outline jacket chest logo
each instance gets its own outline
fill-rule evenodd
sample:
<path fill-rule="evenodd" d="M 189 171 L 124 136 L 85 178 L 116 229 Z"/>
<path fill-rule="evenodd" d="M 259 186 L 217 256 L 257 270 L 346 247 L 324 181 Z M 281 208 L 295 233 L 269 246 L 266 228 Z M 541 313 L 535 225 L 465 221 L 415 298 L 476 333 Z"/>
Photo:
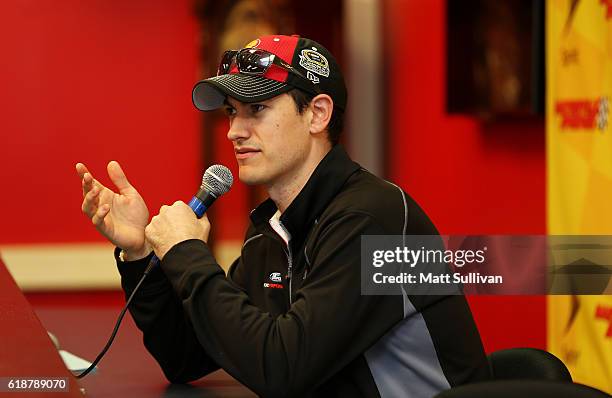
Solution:
<path fill-rule="evenodd" d="M 282 277 L 280 272 L 274 272 L 269 275 L 269 279 L 272 283 L 268 282 L 264 282 L 263 285 L 264 288 L 275 289 L 284 289 L 284 286 L 279 282 L 282 282 Z"/>
<path fill-rule="evenodd" d="M 269 277 L 270 281 L 275 282 L 282 282 L 281 272 L 274 272 L 269 275 Z"/>

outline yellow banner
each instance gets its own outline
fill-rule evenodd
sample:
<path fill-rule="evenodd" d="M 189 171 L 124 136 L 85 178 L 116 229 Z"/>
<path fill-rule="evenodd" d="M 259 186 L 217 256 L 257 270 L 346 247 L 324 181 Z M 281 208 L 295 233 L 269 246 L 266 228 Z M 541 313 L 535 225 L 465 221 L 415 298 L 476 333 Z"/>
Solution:
<path fill-rule="evenodd" d="M 612 0 L 551 0 L 546 2 L 546 62 L 547 86 L 546 123 L 547 145 L 547 221 L 549 234 L 601 234 L 612 235 L 612 131 L 609 119 L 610 99 L 612 95 Z M 548 349 L 567 365 L 575 381 L 612 393 L 612 295 L 605 296 L 553 296 L 548 298 Z M 602 265 L 612 269 L 612 260 Z"/>

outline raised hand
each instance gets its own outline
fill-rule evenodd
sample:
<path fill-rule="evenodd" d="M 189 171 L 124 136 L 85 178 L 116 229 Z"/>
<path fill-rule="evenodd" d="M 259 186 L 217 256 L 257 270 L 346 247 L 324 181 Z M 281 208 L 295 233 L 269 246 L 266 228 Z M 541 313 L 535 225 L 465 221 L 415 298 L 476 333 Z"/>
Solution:
<path fill-rule="evenodd" d="M 129 260 L 145 257 L 151 250 L 145 239 L 144 231 L 149 221 L 149 212 L 143 199 L 137 191 L 129 182 L 118 162 L 112 160 L 107 167 L 108 175 L 119 193 L 117 193 L 103 185 L 93 177 L 85 165 L 81 163 L 76 163 L 76 170 L 82 181 L 83 195 L 82 212 L 90 218 L 96 229 L 112 243 L 125 251 Z"/>

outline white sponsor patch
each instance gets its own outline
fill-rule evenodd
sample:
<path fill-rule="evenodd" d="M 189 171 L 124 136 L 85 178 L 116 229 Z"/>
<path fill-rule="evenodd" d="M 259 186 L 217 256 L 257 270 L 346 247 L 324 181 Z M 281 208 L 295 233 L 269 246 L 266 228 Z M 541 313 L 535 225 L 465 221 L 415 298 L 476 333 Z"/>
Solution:
<path fill-rule="evenodd" d="M 304 49 L 301 51 L 299 64 L 307 70 L 309 71 L 325 77 L 329 77 L 330 72 L 328 60 L 313 47 L 312 49 Z"/>
<path fill-rule="evenodd" d="M 272 272 L 269 277 L 271 281 L 276 282 L 281 282 L 282 280 L 281 273 L 277 272 Z"/>

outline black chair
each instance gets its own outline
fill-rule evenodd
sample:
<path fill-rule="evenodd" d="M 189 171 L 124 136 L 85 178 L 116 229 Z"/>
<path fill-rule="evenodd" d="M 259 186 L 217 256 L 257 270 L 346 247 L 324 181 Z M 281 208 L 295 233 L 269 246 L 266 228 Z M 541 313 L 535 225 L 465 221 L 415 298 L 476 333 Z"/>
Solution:
<path fill-rule="evenodd" d="M 492 371 L 493 379 L 498 380 L 524 379 L 572 382 L 571 374 L 562 361 L 552 354 L 543 350 L 531 348 L 513 348 L 494 352 L 487 356 Z"/>
<path fill-rule="evenodd" d="M 610 398 L 611 396 L 599 390 L 584 385 L 565 382 L 533 380 L 500 380 L 496 381 L 469 384 L 453 388 L 442 392 L 433 398 Z"/>

